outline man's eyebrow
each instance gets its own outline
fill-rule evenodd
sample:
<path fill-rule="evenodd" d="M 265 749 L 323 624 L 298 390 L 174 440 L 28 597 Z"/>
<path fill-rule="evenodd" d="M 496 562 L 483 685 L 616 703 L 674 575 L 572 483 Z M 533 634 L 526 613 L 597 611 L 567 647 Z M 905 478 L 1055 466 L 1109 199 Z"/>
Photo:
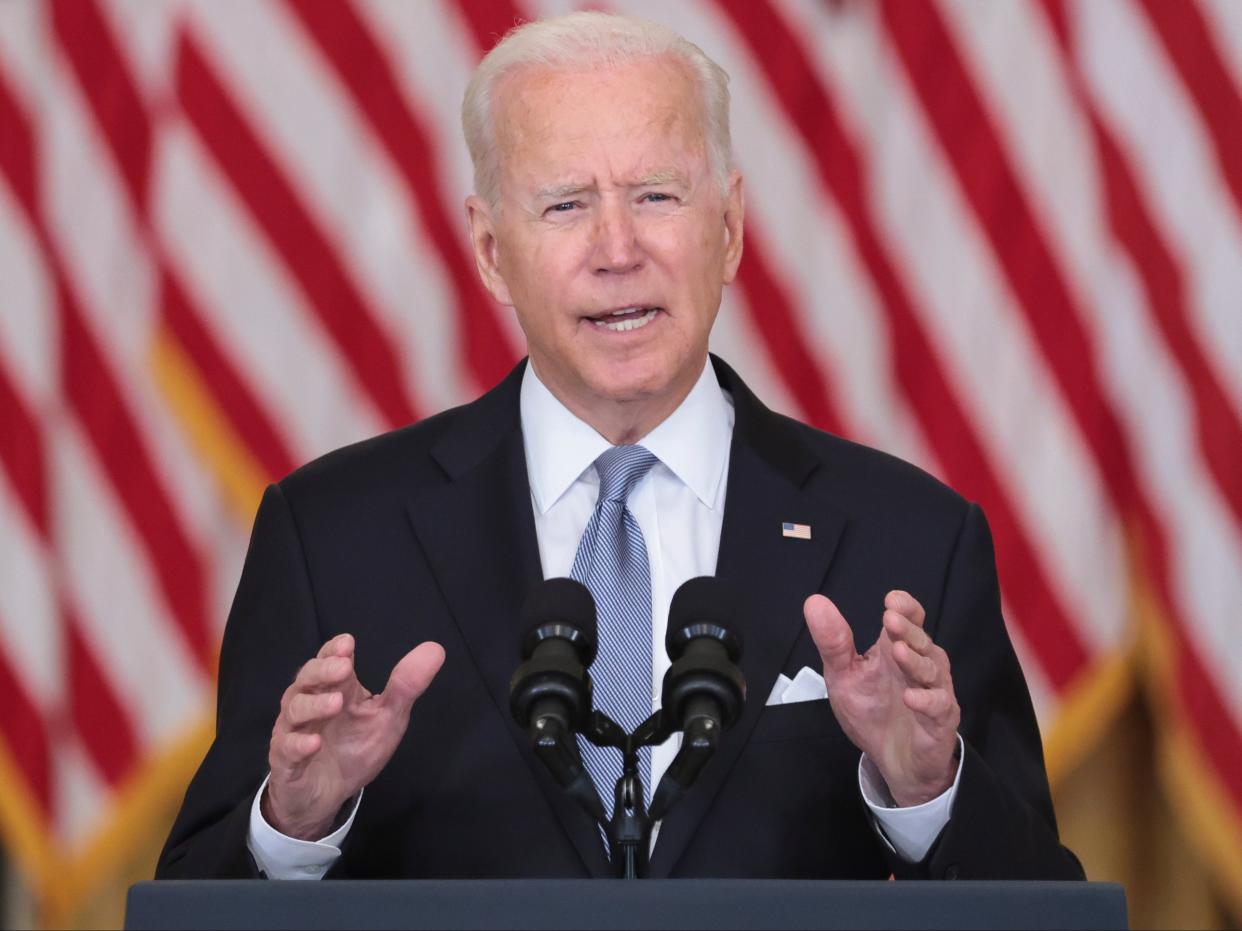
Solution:
<path fill-rule="evenodd" d="M 677 169 L 664 169 L 647 175 L 637 180 L 632 186 L 639 187 L 655 186 L 673 183 L 685 183 L 687 178 Z"/>
<path fill-rule="evenodd" d="M 536 199 L 558 199 L 572 196 L 593 189 L 593 184 L 572 182 L 564 184 L 538 189 L 535 193 Z"/>
<path fill-rule="evenodd" d="M 535 198 L 539 200 L 568 198 L 587 192 L 596 190 L 595 184 L 588 182 L 569 182 L 535 190 Z M 685 175 L 676 169 L 669 168 L 650 173 L 626 184 L 631 188 L 649 187 L 675 183 L 688 183 Z"/>

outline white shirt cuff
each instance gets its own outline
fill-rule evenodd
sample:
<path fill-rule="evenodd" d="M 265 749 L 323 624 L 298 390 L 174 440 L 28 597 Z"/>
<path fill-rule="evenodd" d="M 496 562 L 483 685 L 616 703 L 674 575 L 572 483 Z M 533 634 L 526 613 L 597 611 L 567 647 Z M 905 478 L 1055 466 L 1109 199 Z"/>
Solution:
<path fill-rule="evenodd" d="M 260 802 L 268 783 L 268 776 L 256 794 L 251 809 L 247 846 L 258 867 L 269 879 L 292 880 L 320 879 L 341 855 L 340 846 L 352 826 L 362 795 L 361 790 L 355 798 L 348 817 L 341 826 L 319 841 L 305 841 L 286 836 L 271 826 L 262 815 Z"/>
<path fill-rule="evenodd" d="M 941 795 L 922 804 L 905 808 L 896 806 L 886 782 L 873 762 L 864 753 L 859 762 L 859 779 L 860 791 L 880 830 L 881 836 L 897 854 L 907 861 L 921 862 L 950 819 L 960 779 L 964 749 L 962 738 L 958 735 L 958 764 L 952 785 Z"/>

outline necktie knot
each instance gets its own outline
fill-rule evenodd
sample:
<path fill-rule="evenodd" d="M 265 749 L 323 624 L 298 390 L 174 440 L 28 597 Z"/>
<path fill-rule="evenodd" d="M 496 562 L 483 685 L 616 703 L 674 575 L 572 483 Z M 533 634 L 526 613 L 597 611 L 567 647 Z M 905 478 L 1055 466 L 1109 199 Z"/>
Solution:
<path fill-rule="evenodd" d="M 623 445 L 613 447 L 603 453 L 596 459 L 595 464 L 600 482 L 599 502 L 614 501 L 624 503 L 633 489 L 650 470 L 657 460 L 656 456 L 640 445 Z"/>

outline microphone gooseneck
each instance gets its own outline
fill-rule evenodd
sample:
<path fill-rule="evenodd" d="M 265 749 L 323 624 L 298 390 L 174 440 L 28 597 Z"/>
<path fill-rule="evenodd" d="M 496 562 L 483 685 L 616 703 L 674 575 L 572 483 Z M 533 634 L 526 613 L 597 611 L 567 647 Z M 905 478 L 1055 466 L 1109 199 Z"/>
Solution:
<path fill-rule="evenodd" d="M 649 816 L 658 821 L 692 784 L 718 746 L 722 733 L 739 719 L 744 705 L 747 684 L 738 666 L 743 645 L 736 631 L 740 601 L 721 580 L 706 576 L 689 580 L 676 591 L 669 610 L 666 645 L 672 664 L 664 678 L 662 688 L 662 707 L 672 729 L 684 731 L 681 749 L 660 782 L 653 797 Z"/>
<path fill-rule="evenodd" d="M 532 590 L 523 607 L 522 620 L 527 632 L 520 647 L 523 661 L 510 680 L 510 710 L 518 724 L 528 730 L 535 754 L 542 760 L 559 784 L 600 821 L 605 815 L 602 802 L 588 772 L 583 765 L 573 734 L 586 728 L 592 711 L 592 685 L 587 671 L 597 650 L 595 603 L 588 589 L 580 583 L 565 577 L 543 581 Z"/>

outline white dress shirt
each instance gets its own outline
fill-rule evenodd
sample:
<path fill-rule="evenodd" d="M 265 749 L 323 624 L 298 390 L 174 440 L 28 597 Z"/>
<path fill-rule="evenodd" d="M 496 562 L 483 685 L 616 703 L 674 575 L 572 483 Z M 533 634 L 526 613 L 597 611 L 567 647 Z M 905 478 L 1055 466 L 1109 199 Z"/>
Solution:
<path fill-rule="evenodd" d="M 639 442 L 659 460 L 632 491 L 626 503 L 643 533 L 650 565 L 652 608 L 652 710 L 660 708 L 660 686 L 670 662 L 663 646 L 672 594 L 688 579 L 715 573 L 722 526 L 734 413 L 731 399 L 718 383 L 709 362 L 682 405 Z M 597 504 L 599 480 L 593 463 L 611 444 L 557 400 L 528 364 L 521 386 L 520 411 L 536 533 L 544 578 L 569 576 L 582 534 Z M 879 771 L 864 757 L 859 768 L 860 792 L 881 827 L 882 838 L 906 860 L 920 861 L 949 819 L 961 769 L 948 792 L 916 808 L 895 808 Z M 342 826 L 319 842 L 297 841 L 268 826 L 259 808 L 260 791 L 252 808 L 248 846 L 261 870 L 270 878 L 319 878 L 340 854 L 340 845 L 352 824 L 362 794 Z M 655 787 L 679 748 L 680 734 L 653 750 L 651 781 Z M 772 683 L 753 683 L 752 695 L 767 695 Z"/>

